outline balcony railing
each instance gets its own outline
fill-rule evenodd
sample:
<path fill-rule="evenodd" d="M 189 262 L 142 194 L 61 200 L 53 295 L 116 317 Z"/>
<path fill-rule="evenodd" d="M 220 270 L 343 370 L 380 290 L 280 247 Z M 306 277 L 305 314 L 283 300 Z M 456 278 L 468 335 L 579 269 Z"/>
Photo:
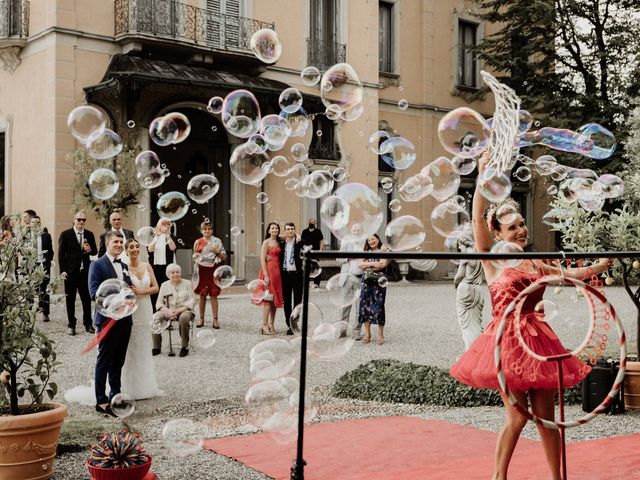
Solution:
<path fill-rule="evenodd" d="M 250 40 L 254 32 L 264 28 L 274 28 L 274 24 L 238 16 L 222 14 L 210 9 L 204 9 L 196 7 L 173 0 L 115 0 L 115 33 L 116 37 L 128 35 L 149 35 L 191 43 L 218 50 L 232 50 L 250 52 Z"/>
<path fill-rule="evenodd" d="M 28 37 L 29 25 L 29 2 L 26 0 L 0 0 L 0 39 L 16 38 L 17 39 L 25 39 Z"/>
<path fill-rule="evenodd" d="M 338 43 L 332 40 L 324 40 L 316 38 L 307 38 L 308 52 L 308 65 L 317 67 L 321 69 L 326 69 L 337 63 L 342 63 L 346 61 L 346 44 Z"/>

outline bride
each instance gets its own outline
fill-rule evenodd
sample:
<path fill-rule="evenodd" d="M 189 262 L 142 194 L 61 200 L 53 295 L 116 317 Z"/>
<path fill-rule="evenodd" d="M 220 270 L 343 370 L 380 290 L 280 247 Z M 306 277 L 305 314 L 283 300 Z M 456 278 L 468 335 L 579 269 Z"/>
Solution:
<path fill-rule="evenodd" d="M 140 244 L 134 239 L 129 239 L 125 245 L 125 251 L 128 258 L 128 267 L 132 284 L 132 289 L 136 294 L 138 307 L 132 316 L 133 324 L 125 361 L 122 371 L 121 390 L 137 400 L 149 398 L 161 395 L 157 382 L 152 357 L 152 341 L 150 325 L 153 313 L 150 295 L 158 292 L 159 288 L 151 266 L 145 262 L 140 261 Z"/>

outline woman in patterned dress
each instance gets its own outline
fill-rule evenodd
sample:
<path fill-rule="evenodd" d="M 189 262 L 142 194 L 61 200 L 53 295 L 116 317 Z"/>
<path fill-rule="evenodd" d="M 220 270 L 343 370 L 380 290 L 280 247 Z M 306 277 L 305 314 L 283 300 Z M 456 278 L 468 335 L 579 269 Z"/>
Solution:
<path fill-rule="evenodd" d="M 380 285 L 380 280 L 384 275 L 384 271 L 388 262 L 384 259 L 377 260 L 373 259 L 363 259 L 360 263 L 360 267 L 364 273 L 361 283 L 361 290 L 359 304 L 359 316 L 358 323 L 364 325 L 365 334 L 362 340 L 363 344 L 369 343 L 371 339 L 371 330 L 370 325 L 374 324 L 378 325 L 378 337 L 377 341 L 378 345 L 382 345 L 384 341 L 385 309 L 386 286 Z M 366 240 L 364 251 L 379 251 L 384 249 L 382 242 L 377 234 L 374 234 Z"/>

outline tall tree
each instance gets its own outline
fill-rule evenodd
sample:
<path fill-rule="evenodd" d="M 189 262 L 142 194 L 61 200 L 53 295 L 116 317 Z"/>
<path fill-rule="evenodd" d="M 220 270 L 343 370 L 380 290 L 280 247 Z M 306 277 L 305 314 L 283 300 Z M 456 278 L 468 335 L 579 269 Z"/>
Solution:
<path fill-rule="evenodd" d="M 592 122 L 600 123 L 615 133 L 619 141 L 626 136 L 625 122 L 626 114 L 631 108 L 630 94 L 635 94 L 640 83 L 640 2 L 633 0 L 481 0 L 484 13 L 480 16 L 487 22 L 500 24 L 500 28 L 496 34 L 487 37 L 478 45 L 478 54 L 487 65 L 503 76 L 502 80 L 515 89 L 523 101 L 523 107 L 529 110 L 546 126 L 575 129 L 584 124 Z M 622 159 L 620 150 L 615 158 Z"/>

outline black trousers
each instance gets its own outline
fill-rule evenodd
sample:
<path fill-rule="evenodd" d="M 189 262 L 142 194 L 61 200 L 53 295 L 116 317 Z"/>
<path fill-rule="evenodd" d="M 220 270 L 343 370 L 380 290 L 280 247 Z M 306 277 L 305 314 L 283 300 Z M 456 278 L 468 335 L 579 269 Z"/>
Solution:
<path fill-rule="evenodd" d="M 166 269 L 167 265 L 152 265 L 152 269 L 156 278 L 159 288 L 163 282 L 167 281 L 168 279 L 166 275 Z M 156 304 L 158 296 L 159 291 L 158 293 L 152 294 L 150 296 L 152 304 L 152 308 L 154 313 L 156 312 Z"/>
<path fill-rule="evenodd" d="M 75 306 L 76 294 L 80 295 L 83 311 L 83 323 L 86 328 L 92 326 L 91 307 L 91 300 L 88 288 L 88 268 L 81 271 L 69 274 L 64 282 L 64 286 L 66 298 L 66 309 L 68 321 L 68 327 L 75 328 L 77 321 L 75 317 Z"/>
<path fill-rule="evenodd" d="M 50 280 L 50 266 L 48 269 L 45 264 L 40 264 L 44 267 L 46 275 L 41 283 L 39 287 L 39 307 L 45 316 L 49 316 L 50 312 L 50 297 L 47 288 L 49 284 Z"/>
<path fill-rule="evenodd" d="M 104 339 L 99 343 L 95 371 L 95 382 L 96 404 L 102 404 L 109 403 L 113 396 L 121 392 L 121 371 L 125 361 L 132 325 L 132 321 L 131 317 L 126 317 L 117 321 Z M 110 388 L 109 396 L 105 394 L 107 377 L 108 377 Z M 98 334 L 104 326 L 103 324 L 95 327 Z"/>
<path fill-rule="evenodd" d="M 294 272 L 282 271 L 281 278 L 282 276 L 282 282 L 284 305 L 284 309 L 286 324 L 290 329 L 290 320 L 292 309 L 294 307 L 302 302 L 302 282 L 303 280 L 302 273 Z"/>

